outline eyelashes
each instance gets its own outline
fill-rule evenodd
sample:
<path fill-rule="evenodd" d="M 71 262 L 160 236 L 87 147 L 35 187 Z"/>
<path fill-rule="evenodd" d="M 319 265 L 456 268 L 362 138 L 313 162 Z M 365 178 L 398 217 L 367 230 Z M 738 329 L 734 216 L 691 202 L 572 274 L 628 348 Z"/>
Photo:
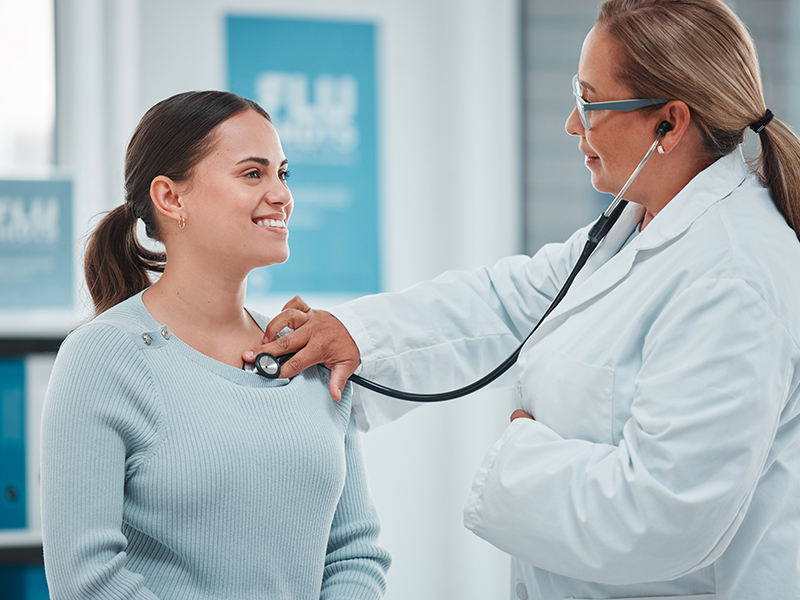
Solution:
<path fill-rule="evenodd" d="M 245 178 L 257 179 L 261 179 L 263 175 L 261 171 L 257 169 L 245 173 Z M 291 175 L 291 171 L 287 170 L 279 172 L 278 176 L 281 181 L 287 181 Z"/>

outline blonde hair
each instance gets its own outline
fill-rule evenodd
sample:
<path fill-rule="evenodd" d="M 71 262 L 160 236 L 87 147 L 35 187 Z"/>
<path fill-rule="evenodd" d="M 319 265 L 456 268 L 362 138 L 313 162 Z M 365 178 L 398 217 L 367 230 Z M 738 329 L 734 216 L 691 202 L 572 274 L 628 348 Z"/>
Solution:
<path fill-rule="evenodd" d="M 620 42 L 624 57 L 615 76 L 629 87 L 634 97 L 679 99 L 689 106 L 693 120 L 701 130 L 706 152 L 714 160 L 734 151 L 744 139 L 746 129 L 759 122 L 767 113 L 756 50 L 751 37 L 743 23 L 721 0 L 608 0 L 601 5 L 596 25 Z M 776 206 L 800 240 L 800 139 L 782 122 L 774 117 L 759 133 L 762 153 L 751 165 L 769 190 Z"/>

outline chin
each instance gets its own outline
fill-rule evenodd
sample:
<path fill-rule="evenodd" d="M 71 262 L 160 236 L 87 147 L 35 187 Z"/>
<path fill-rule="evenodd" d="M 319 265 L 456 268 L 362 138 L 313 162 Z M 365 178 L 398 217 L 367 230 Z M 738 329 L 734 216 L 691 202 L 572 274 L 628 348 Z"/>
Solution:
<path fill-rule="evenodd" d="M 615 185 L 602 177 L 593 175 L 591 182 L 594 189 L 599 192 L 614 195 L 616 195 L 622 187 L 621 185 Z"/>
<path fill-rule="evenodd" d="M 594 189 L 599 192 L 604 193 L 610 193 L 607 189 L 608 186 L 607 183 L 603 181 L 602 177 L 597 176 L 593 174 L 591 178 L 591 183 Z"/>
<path fill-rule="evenodd" d="M 290 253 L 287 247 L 285 252 L 280 254 L 273 257 L 270 263 L 272 265 L 285 263 L 289 259 Z"/>

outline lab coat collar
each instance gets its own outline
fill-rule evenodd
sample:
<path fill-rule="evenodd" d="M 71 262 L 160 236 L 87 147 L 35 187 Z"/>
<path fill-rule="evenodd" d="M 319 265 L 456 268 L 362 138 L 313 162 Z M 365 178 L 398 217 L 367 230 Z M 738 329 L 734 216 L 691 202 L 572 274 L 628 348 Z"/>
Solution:
<path fill-rule="evenodd" d="M 633 245 L 635 250 L 642 250 L 655 248 L 679 236 L 700 216 L 717 202 L 731 194 L 752 173 L 746 164 L 741 149 L 737 150 L 719 159 L 692 179 L 655 217 L 641 233 Z"/>
<path fill-rule="evenodd" d="M 644 207 L 633 203 L 628 205 L 617 222 L 589 259 L 562 303 L 547 320 L 554 327 L 559 318 L 604 292 L 625 277 L 632 266 L 639 251 L 658 247 L 681 235 L 694 221 L 714 204 L 732 193 L 752 173 L 746 165 L 742 152 L 738 150 L 718 160 L 699 174 L 672 199 L 624 251 L 619 251 L 644 215 Z M 534 338 L 542 338 L 550 328 L 543 325 Z"/>

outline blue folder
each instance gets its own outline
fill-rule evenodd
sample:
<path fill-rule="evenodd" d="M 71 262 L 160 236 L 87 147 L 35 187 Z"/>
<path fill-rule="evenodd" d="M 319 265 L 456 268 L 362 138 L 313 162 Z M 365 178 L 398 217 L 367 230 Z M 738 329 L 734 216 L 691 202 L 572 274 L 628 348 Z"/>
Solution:
<path fill-rule="evenodd" d="M 26 504 L 25 410 L 25 365 L 23 359 L 0 359 L 0 529 L 21 529 L 27 527 Z"/>

